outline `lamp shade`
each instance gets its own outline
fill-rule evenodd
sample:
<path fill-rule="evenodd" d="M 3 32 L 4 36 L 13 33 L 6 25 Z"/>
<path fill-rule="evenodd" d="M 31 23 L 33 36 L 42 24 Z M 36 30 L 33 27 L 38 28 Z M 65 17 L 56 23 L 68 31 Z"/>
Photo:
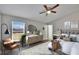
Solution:
<path fill-rule="evenodd" d="M 5 32 L 3 33 L 8 34 L 9 34 L 9 32 L 7 28 Z"/>

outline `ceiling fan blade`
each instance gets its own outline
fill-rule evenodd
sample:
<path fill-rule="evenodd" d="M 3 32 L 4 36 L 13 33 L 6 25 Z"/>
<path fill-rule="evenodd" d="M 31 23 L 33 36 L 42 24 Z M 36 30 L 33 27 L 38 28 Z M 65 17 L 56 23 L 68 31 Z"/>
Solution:
<path fill-rule="evenodd" d="M 51 11 L 52 13 L 56 13 L 56 11 Z"/>
<path fill-rule="evenodd" d="M 43 5 L 46 10 L 48 11 L 48 9 L 47 5 Z"/>
<path fill-rule="evenodd" d="M 45 11 L 41 12 L 39 13 L 41 14 L 47 12 Z"/>
<path fill-rule="evenodd" d="M 51 7 L 51 10 L 54 9 L 60 5 L 59 4 L 55 5 L 52 9 Z"/>

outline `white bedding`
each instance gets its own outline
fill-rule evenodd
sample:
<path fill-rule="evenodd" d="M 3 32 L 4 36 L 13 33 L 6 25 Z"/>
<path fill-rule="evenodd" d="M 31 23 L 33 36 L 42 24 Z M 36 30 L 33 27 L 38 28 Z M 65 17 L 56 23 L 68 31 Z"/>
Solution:
<path fill-rule="evenodd" d="M 37 36 L 39 35 L 35 35 L 34 34 L 26 36 L 26 40 L 28 40 L 28 37 L 32 37 Z"/>
<path fill-rule="evenodd" d="M 32 37 L 37 36 L 39 35 L 28 35 L 28 37 Z"/>

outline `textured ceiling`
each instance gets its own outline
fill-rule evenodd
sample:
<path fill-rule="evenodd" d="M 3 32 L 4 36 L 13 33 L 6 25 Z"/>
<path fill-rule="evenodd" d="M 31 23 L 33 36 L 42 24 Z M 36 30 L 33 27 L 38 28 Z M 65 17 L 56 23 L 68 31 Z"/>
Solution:
<path fill-rule="evenodd" d="M 44 10 L 43 5 L 41 4 L 1 4 L 0 7 L 0 12 L 3 13 L 10 15 L 12 15 L 22 17 L 27 18 L 31 20 L 34 20 L 42 22 L 47 23 L 59 18 L 67 15 L 73 12 L 75 12 L 79 10 L 79 4 L 60 4 L 60 6 L 53 10 L 56 10 L 58 12 L 56 14 L 52 14 L 54 13 L 47 15 L 49 16 L 45 16 L 45 14 L 41 14 L 40 16 L 39 12 L 43 10 Z M 49 5 L 47 6 L 53 6 L 53 4 Z"/>

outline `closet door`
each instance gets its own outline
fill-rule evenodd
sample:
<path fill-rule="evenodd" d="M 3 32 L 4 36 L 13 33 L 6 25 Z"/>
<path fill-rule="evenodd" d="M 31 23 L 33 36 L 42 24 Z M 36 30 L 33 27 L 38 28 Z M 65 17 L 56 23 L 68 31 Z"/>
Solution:
<path fill-rule="evenodd" d="M 44 40 L 53 40 L 53 25 L 45 25 L 44 28 L 45 28 L 44 31 Z"/>
<path fill-rule="evenodd" d="M 53 25 L 48 25 L 48 38 L 49 40 L 53 40 Z"/>

